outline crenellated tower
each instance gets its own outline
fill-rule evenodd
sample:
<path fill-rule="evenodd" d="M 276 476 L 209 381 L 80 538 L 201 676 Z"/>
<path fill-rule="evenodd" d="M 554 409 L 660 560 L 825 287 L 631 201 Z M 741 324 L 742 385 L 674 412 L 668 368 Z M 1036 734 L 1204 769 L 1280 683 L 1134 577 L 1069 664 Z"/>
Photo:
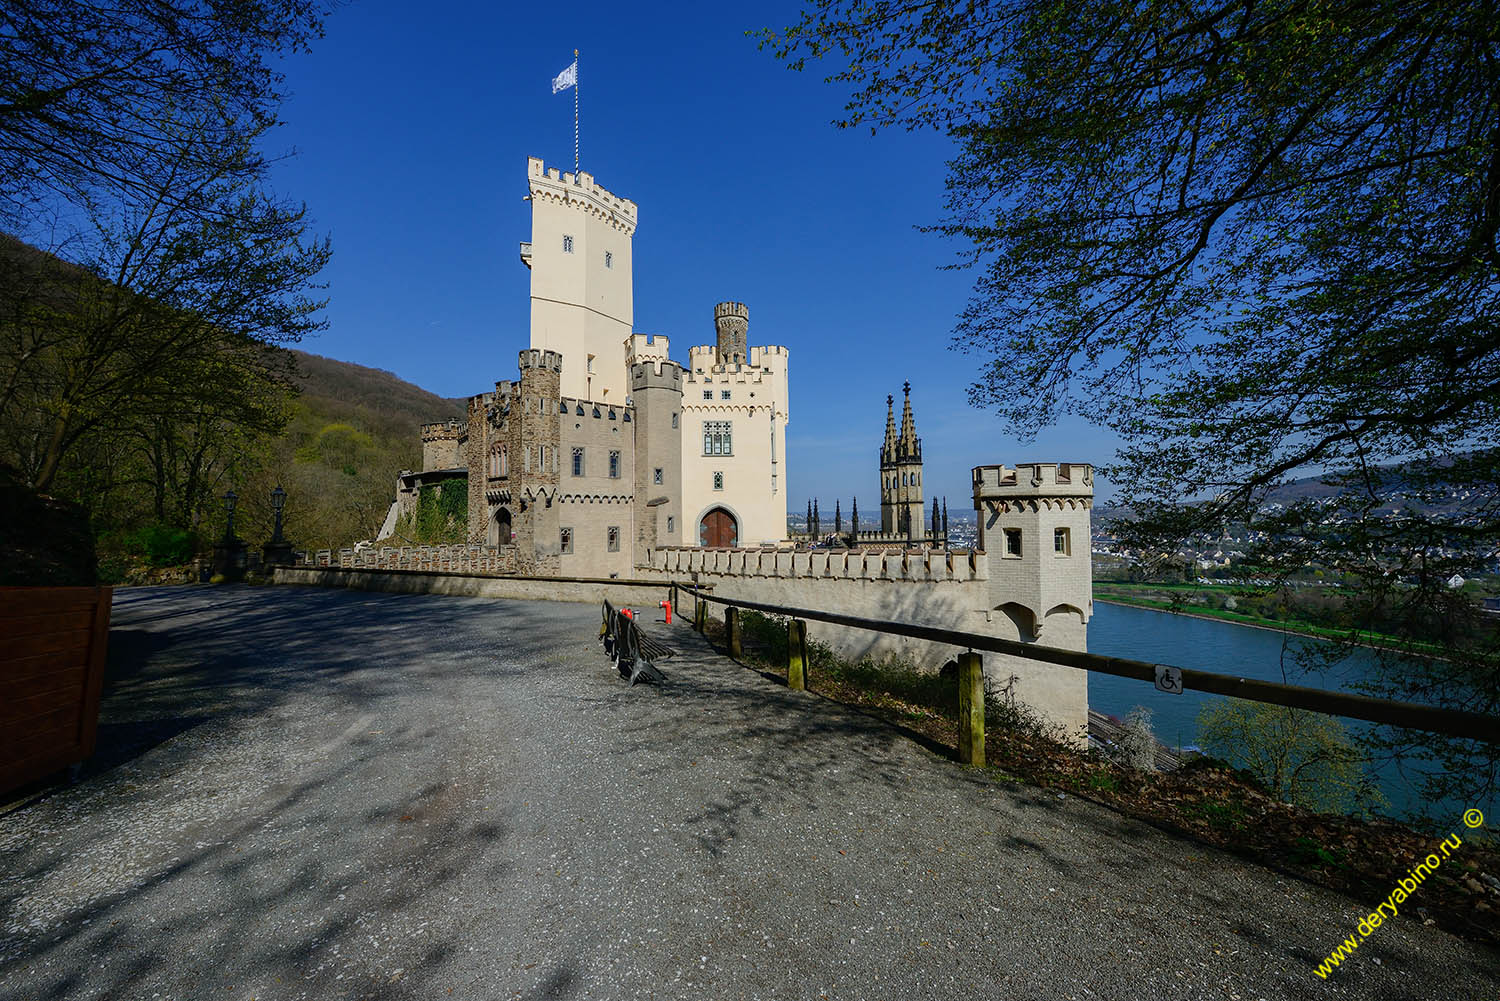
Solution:
<path fill-rule="evenodd" d="M 657 545 L 675 545 L 680 535 L 682 514 L 682 438 L 679 425 L 683 399 L 684 376 L 682 367 L 671 360 L 643 355 L 630 358 L 631 397 L 636 417 L 633 426 L 635 457 L 635 533 L 633 558 L 636 565 L 649 565 L 651 552 Z"/>
<path fill-rule="evenodd" d="M 880 451 L 882 514 L 882 532 L 886 535 L 918 540 L 925 537 L 922 480 L 921 440 L 917 437 L 910 399 L 910 382 L 903 385 L 905 398 L 902 417 L 898 430 L 893 411 L 893 397 L 889 396 L 885 438 Z"/>
<path fill-rule="evenodd" d="M 528 183 L 532 214 L 532 240 L 521 244 L 521 260 L 530 270 L 531 300 L 530 347 L 560 353 L 565 360 L 561 383 L 562 395 L 623 405 L 630 377 L 619 347 L 632 336 L 633 318 L 632 238 L 638 220 L 636 203 L 605 190 L 588 172 L 570 173 L 547 167 L 539 158 L 528 158 Z"/>
<path fill-rule="evenodd" d="M 746 343 L 748 328 L 748 309 L 744 304 L 736 302 L 720 302 L 714 308 L 716 339 L 715 364 L 720 365 L 745 365 L 748 357 Z"/>

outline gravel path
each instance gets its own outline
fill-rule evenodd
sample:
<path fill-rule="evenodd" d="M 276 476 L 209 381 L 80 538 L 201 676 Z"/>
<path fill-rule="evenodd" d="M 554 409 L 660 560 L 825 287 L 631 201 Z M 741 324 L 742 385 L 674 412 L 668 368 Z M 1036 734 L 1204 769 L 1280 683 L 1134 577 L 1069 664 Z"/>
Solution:
<path fill-rule="evenodd" d="M 0 814 L 0 998 L 1016 998 L 1103 999 L 1496 998 L 1500 956 L 1404 918 L 1382 926 L 1328 982 L 1311 970 L 1369 908 L 1121 818 L 1096 804 L 1003 782 L 940 758 L 884 724 L 813 696 L 794 694 L 715 654 L 687 628 L 650 627 L 680 652 L 662 665 L 670 685 L 629 688 L 613 674 L 594 638 L 600 613 L 594 606 L 300 589 L 190 588 L 118 590 L 99 753 L 77 785 L 49 790 Z"/>

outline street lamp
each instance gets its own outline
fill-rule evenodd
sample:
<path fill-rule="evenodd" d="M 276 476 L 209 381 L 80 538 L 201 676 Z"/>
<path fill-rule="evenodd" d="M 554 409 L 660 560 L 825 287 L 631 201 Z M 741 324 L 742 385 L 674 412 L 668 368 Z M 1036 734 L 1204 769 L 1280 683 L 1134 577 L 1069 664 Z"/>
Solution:
<path fill-rule="evenodd" d="M 271 503 L 274 513 L 274 525 L 272 545 L 283 543 L 282 526 L 282 514 L 287 494 L 279 484 L 271 492 Z"/>
<path fill-rule="evenodd" d="M 237 499 L 237 495 L 231 488 L 224 496 L 225 507 L 227 514 L 226 533 L 225 540 L 231 540 L 235 538 L 234 531 L 234 515 Z"/>

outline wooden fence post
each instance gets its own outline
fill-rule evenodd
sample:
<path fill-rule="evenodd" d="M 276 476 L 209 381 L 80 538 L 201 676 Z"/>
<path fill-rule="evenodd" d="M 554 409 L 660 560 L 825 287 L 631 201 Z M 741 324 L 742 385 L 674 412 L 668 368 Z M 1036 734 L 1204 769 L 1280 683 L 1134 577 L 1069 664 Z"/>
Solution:
<path fill-rule="evenodd" d="M 726 644 L 728 652 L 731 657 L 738 658 L 742 657 L 742 638 L 741 634 L 740 609 L 733 606 L 726 606 L 725 613 L 725 626 Z"/>
<path fill-rule="evenodd" d="M 706 629 L 706 620 L 707 606 L 699 594 L 694 594 L 694 614 L 693 627 L 696 632 L 703 633 Z"/>
<path fill-rule="evenodd" d="M 958 656 L 959 713 L 958 760 L 962 763 L 983 766 L 985 762 L 985 712 L 982 661 L 980 654 L 970 651 Z"/>
<path fill-rule="evenodd" d="M 788 688 L 795 691 L 804 691 L 806 686 L 807 659 L 806 628 L 805 621 L 791 618 L 788 622 Z"/>

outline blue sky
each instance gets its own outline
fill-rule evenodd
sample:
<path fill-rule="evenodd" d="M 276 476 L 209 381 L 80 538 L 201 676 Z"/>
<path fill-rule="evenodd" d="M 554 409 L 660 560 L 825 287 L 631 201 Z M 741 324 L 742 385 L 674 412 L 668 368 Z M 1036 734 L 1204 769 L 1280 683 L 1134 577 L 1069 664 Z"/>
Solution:
<path fill-rule="evenodd" d="M 885 398 L 910 379 L 928 486 L 958 510 L 968 509 L 970 466 L 1020 460 L 1104 461 L 1115 439 L 1075 421 L 1042 431 L 1032 444 L 964 399 L 978 359 L 949 350 L 952 328 L 973 280 L 970 273 L 939 270 L 959 249 L 914 227 L 940 219 L 949 141 L 929 133 L 839 131 L 829 124 L 844 102 L 817 69 L 792 73 L 744 34 L 747 30 L 794 21 L 796 6 L 579 4 L 550 8 L 459 2 L 416 7 L 391 0 L 361 0 L 334 13 L 313 52 L 283 63 L 293 95 L 275 140 L 298 154 L 279 164 L 273 179 L 280 193 L 306 202 L 316 229 L 333 237 L 327 331 L 301 345 L 308 351 L 384 369 L 443 396 L 468 396 L 512 376 L 529 331 L 528 276 L 516 248 L 530 233 L 524 162 L 529 154 L 572 169 L 573 94 L 551 95 L 550 82 L 579 48 L 583 167 L 613 192 L 638 202 L 641 217 L 634 244 L 636 330 L 667 334 L 680 361 L 690 344 L 711 343 L 713 303 L 736 299 L 750 306 L 750 342 L 790 347 L 789 508 L 859 496 L 865 513 L 878 510 L 876 453 L 884 428 Z"/>

